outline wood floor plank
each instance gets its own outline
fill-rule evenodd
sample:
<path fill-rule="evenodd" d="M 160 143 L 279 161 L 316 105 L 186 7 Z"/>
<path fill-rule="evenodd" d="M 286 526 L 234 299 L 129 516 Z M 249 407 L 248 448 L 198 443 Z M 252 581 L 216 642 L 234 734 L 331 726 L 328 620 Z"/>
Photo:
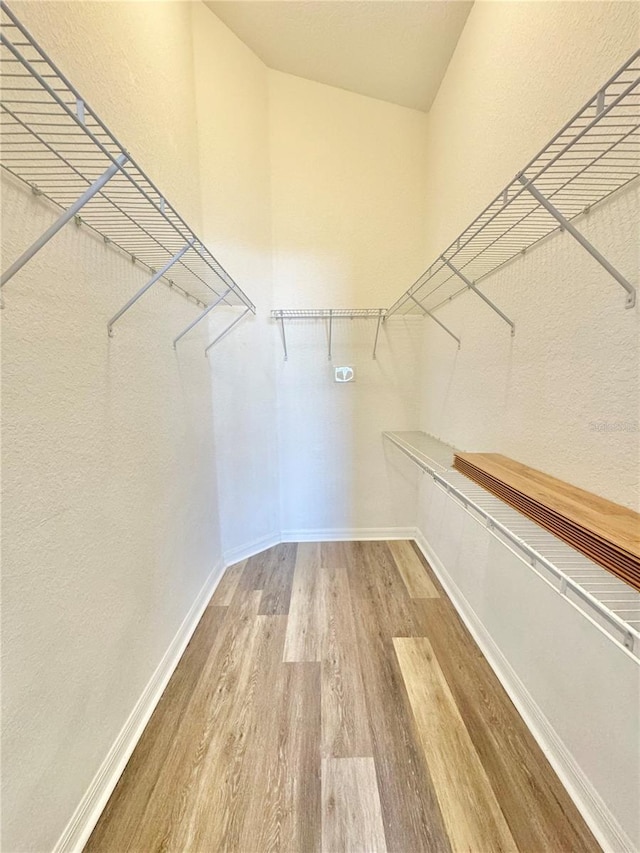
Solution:
<path fill-rule="evenodd" d="M 573 802 L 471 636 L 461 621 L 449 600 L 444 598 L 428 602 L 429 638 L 460 712 L 519 849 L 523 853 L 538 853 L 542 851 L 581 851 L 595 853 L 600 849 Z"/>
<path fill-rule="evenodd" d="M 385 838 L 374 762 L 373 758 L 331 758 L 322 760 L 322 853 L 384 853 L 387 849 Z"/>
<path fill-rule="evenodd" d="M 348 570 L 344 568 L 323 568 L 321 572 L 324 604 L 324 618 L 325 628 L 322 647 L 322 757 L 341 757 L 372 756 L 372 748 L 356 632 L 354 620 L 355 616 L 349 587 Z"/>
<path fill-rule="evenodd" d="M 163 846 L 174 851 L 214 849 L 234 851 L 241 849 L 238 844 L 246 822 L 246 810 L 253 778 L 253 755 L 258 746 L 254 737 L 256 722 L 255 708 L 257 697 L 267 689 L 265 672 L 274 672 L 281 659 L 286 623 L 285 617 L 269 617 L 257 615 L 252 633 L 248 635 L 244 649 L 228 682 L 231 689 L 223 704 L 218 697 L 217 708 L 209 709 L 208 724 L 200 745 L 202 750 L 199 763 L 192 772 L 191 785 L 185 789 L 183 800 L 186 804 L 181 820 L 177 820 L 163 840 Z"/>
<path fill-rule="evenodd" d="M 444 824 L 398 663 L 393 648 L 393 622 L 380 599 L 381 593 L 377 585 L 371 582 L 371 553 L 365 561 L 366 550 L 374 543 L 359 543 L 362 558 L 349 569 L 349 581 L 352 597 L 357 613 L 355 620 L 357 641 L 362 652 L 360 660 L 378 783 L 387 847 L 393 853 L 444 853 L 451 850 Z"/>
<path fill-rule="evenodd" d="M 247 560 L 245 560 L 228 567 L 225 571 L 218 585 L 210 602 L 209 606 L 227 606 L 231 604 L 239 582 L 245 568 Z"/>
<path fill-rule="evenodd" d="M 197 788 L 211 737 L 219 737 L 219 731 L 232 732 L 233 709 L 237 706 L 234 696 L 242 672 L 246 682 L 250 673 L 245 649 L 255 645 L 257 628 L 256 619 L 262 593 L 255 590 L 251 595 L 242 598 L 236 607 L 227 608 L 224 623 L 216 638 L 202 670 L 197 684 L 183 713 L 182 723 L 177 729 L 169 750 L 161 765 L 156 767 L 156 781 L 150 796 L 144 801 L 138 801 L 138 823 L 128 835 L 122 834 L 117 816 L 113 817 L 109 842 L 99 849 L 119 852 L 164 849 L 171 849 L 171 840 L 182 831 L 183 822 L 188 821 L 192 805 L 192 796 Z M 138 800 L 139 792 L 132 786 L 130 795 Z"/>
<path fill-rule="evenodd" d="M 280 677 L 272 684 L 270 693 L 263 696 L 262 713 L 258 712 L 260 750 L 255 752 L 255 763 L 252 768 L 250 803 L 242 833 L 235 851 L 304 853 L 319 850 L 321 838 L 320 719 L 320 665 L 316 661 L 280 664 Z"/>
<path fill-rule="evenodd" d="M 350 541 L 321 542 L 321 563 L 322 567 L 333 568 L 340 568 L 349 567 L 355 564 L 357 561 L 358 542 Z"/>
<path fill-rule="evenodd" d="M 206 769 L 199 779 L 197 792 L 189 796 L 190 807 L 188 817 L 166 841 L 169 849 L 177 851 L 192 850 L 238 851 L 243 849 L 242 839 L 248 828 L 252 828 L 257 816 L 250 810 L 255 783 L 256 756 L 265 748 L 264 732 L 261 728 L 264 696 L 270 695 L 279 673 L 286 626 L 286 616 L 269 617 L 258 615 L 256 619 L 255 632 L 246 647 L 247 665 L 239 675 L 234 692 L 235 704 L 226 717 L 216 718 L 216 731 L 209 739 L 206 753 L 202 763 Z"/>
<path fill-rule="evenodd" d="M 425 636 L 425 631 L 423 601 L 410 598 L 387 543 L 383 541 L 353 542 L 355 561 L 350 567 L 350 577 L 359 579 L 358 587 L 350 587 L 356 598 L 367 598 L 375 608 L 379 620 L 385 625 L 388 637 L 401 636 Z M 358 601 L 354 600 L 354 609 L 358 610 Z"/>
<path fill-rule="evenodd" d="M 395 638 L 394 644 L 421 740 L 453 851 L 491 851 L 495 853 L 516 853 L 517 848 L 491 786 L 428 639 L 424 638 Z"/>
<path fill-rule="evenodd" d="M 300 543 L 297 550 L 284 652 L 284 662 L 320 661 L 321 657 L 324 616 L 320 563 L 320 543 Z"/>
<path fill-rule="evenodd" d="M 387 543 L 409 595 L 413 598 L 435 598 L 439 597 L 438 591 L 425 571 L 410 542 L 406 540 L 392 540 Z"/>
<path fill-rule="evenodd" d="M 90 853 L 210 853 L 313 852 L 324 849 L 387 849 L 392 853 L 450 853 L 452 848 L 478 853 L 517 849 L 524 853 L 596 853 L 598 846 L 418 550 L 416 556 L 440 598 L 414 598 L 390 548 L 384 542 L 340 542 L 309 550 L 314 571 L 297 579 L 290 548 L 276 548 L 241 563 L 220 586 L 218 600 L 231 603 L 209 606 L 86 847 Z M 295 655 L 314 657 L 311 661 L 284 662 L 286 643 Z M 405 682 L 393 639 L 404 657 Z M 325 768 L 323 809 L 322 762 Z M 339 791 L 353 791 L 339 800 Z"/>
<path fill-rule="evenodd" d="M 296 557 L 297 547 L 296 543 L 282 543 L 272 550 L 272 555 L 269 572 L 265 579 L 262 598 L 259 613 L 263 615 L 287 615 L 289 611 L 291 593 Z"/>
<path fill-rule="evenodd" d="M 183 718 L 184 710 L 197 686 L 208 658 L 224 621 L 226 609 L 218 607 L 208 607 L 205 612 L 184 653 L 108 802 L 85 848 L 86 851 L 126 851 L 128 842 L 140 824 L 141 805 L 149 800 L 157 784 L 159 767 L 167 760 Z"/>

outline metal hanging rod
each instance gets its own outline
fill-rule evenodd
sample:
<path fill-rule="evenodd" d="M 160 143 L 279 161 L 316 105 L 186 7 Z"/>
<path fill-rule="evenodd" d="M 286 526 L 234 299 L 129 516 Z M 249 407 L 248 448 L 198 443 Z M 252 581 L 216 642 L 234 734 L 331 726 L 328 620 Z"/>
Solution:
<path fill-rule="evenodd" d="M 0 69 L 4 78 L 0 106 L 0 133 L 2 137 L 1 168 L 65 211 L 56 222 L 2 274 L 2 286 L 71 219 L 101 235 L 106 244 L 111 244 L 151 271 L 152 278 L 109 322 L 109 328 L 160 278 L 172 288 L 209 310 L 219 304 L 242 307 L 254 313 L 256 307 L 68 80 L 4 2 L 0 1 Z"/>
<path fill-rule="evenodd" d="M 640 176 L 640 51 L 637 51 L 561 129 L 549 142 L 448 247 L 440 256 L 387 311 L 387 316 L 434 311 L 461 294 L 473 290 L 514 329 L 513 323 L 476 288 L 479 282 L 559 228 L 564 229 L 589 252 L 626 292 L 626 308 L 635 305 L 636 288 L 585 238 L 571 221 Z"/>
<path fill-rule="evenodd" d="M 385 321 L 387 312 L 381 308 L 375 309 L 279 309 L 271 311 L 271 318 L 279 322 L 284 354 L 284 360 L 288 361 L 288 352 L 285 328 L 285 321 L 298 320 L 328 320 L 328 360 L 332 361 L 333 323 L 335 319 L 377 319 L 372 358 L 376 360 L 379 335 L 381 324 Z"/>

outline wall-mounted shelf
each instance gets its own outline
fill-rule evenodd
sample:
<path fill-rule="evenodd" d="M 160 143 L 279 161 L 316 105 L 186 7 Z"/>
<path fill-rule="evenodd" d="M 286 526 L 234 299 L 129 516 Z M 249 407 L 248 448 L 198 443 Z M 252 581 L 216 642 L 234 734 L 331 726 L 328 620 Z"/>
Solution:
<path fill-rule="evenodd" d="M 640 658 L 640 594 L 596 563 L 451 467 L 454 449 L 432 437 L 420 432 L 384 432 L 383 437 L 392 443 L 433 479 L 436 484 L 488 529 L 496 537 L 508 545 L 537 572 L 599 625 L 611 636 L 627 648 L 636 658 Z"/>
<path fill-rule="evenodd" d="M 381 323 L 385 321 L 386 314 L 385 309 L 377 308 L 375 309 L 278 309 L 271 312 L 272 319 L 276 320 L 280 326 L 285 361 L 288 361 L 288 353 L 285 326 L 286 322 L 298 320 L 321 320 L 326 322 L 328 326 L 328 361 L 332 360 L 332 337 L 334 320 L 344 320 L 367 319 L 376 320 L 376 326 L 372 357 L 375 361 Z"/>
<path fill-rule="evenodd" d="M 639 50 L 553 138 L 434 262 L 388 311 L 386 315 L 432 312 L 464 292 L 473 289 L 514 331 L 514 323 L 476 287 L 482 280 L 559 228 L 571 234 L 613 278 L 626 292 L 625 307 L 633 307 L 636 297 L 635 287 L 578 230 L 572 221 L 640 175 L 640 52 Z"/>
<path fill-rule="evenodd" d="M 235 306 L 256 313 L 251 301 L 123 147 L 6 5 L 0 2 L 0 61 L 3 80 L 0 119 L 3 169 L 64 211 L 55 224 L 2 273 L 1 288 L 69 221 L 88 227 L 151 273 L 150 280 L 108 322 L 109 335 L 120 318 L 159 279 L 200 306 L 204 311 L 176 338 L 174 344 L 217 305 Z"/>

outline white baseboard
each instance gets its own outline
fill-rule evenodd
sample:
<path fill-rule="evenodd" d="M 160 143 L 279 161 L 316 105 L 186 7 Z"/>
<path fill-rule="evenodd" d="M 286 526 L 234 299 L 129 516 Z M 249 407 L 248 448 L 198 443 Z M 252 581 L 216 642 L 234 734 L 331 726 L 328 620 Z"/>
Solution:
<path fill-rule="evenodd" d="M 282 542 L 347 541 L 401 539 L 414 539 L 416 534 L 416 527 L 395 527 L 391 528 L 335 528 L 288 530 L 282 531 Z"/>
<path fill-rule="evenodd" d="M 222 559 L 210 574 L 133 709 L 55 846 L 52 853 L 80 853 L 85 845 L 99 818 L 178 663 L 217 585 L 223 574 L 225 566 Z"/>
<path fill-rule="evenodd" d="M 229 566 L 248 558 L 278 544 L 283 541 L 278 531 L 237 547 L 225 550 L 223 555 L 225 566 Z"/>
<path fill-rule="evenodd" d="M 517 675 L 431 547 L 423 533 L 417 528 L 415 538 L 417 544 L 442 584 L 454 606 L 521 716 L 605 853 L 638 853 L 635 847 L 617 820 L 577 763 L 558 734 Z"/>

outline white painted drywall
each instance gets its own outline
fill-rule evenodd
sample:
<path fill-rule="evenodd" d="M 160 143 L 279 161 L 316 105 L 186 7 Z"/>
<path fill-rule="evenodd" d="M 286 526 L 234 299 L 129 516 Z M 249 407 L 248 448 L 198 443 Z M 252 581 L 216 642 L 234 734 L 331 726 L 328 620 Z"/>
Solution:
<path fill-rule="evenodd" d="M 516 338 L 510 338 L 508 326 L 473 294 L 466 294 L 439 311 L 439 317 L 463 339 L 461 350 L 434 324 L 425 321 L 421 427 L 462 449 L 500 452 L 625 505 L 640 507 L 640 307 L 624 310 L 624 291 L 568 234 L 557 234 L 482 283 L 481 288 L 516 324 Z M 640 7 L 631 3 L 502 3 L 475 3 L 429 117 L 428 164 L 427 263 L 432 261 L 637 47 Z M 637 231 L 638 193 L 628 189 L 581 219 L 577 225 L 636 286 L 640 285 Z"/>
<path fill-rule="evenodd" d="M 424 262 L 424 231 L 427 208 L 425 147 L 427 142 L 427 118 L 423 113 L 274 71 L 269 72 L 275 294 L 280 308 L 387 307 L 407 280 L 420 273 Z"/>
<path fill-rule="evenodd" d="M 418 417 L 417 376 L 422 334 L 421 321 L 410 318 L 381 328 L 376 360 L 371 359 L 376 323 L 364 320 L 337 321 L 333 324 L 332 347 L 334 356 L 332 364 L 327 359 L 328 336 L 325 322 L 298 321 L 287 324 L 288 362 L 280 358 L 278 373 L 278 430 L 281 479 L 282 530 L 287 539 L 336 536 L 405 535 L 415 526 L 417 472 L 399 456 L 388 457 L 382 433 L 390 422 L 398 429 L 410 429 Z M 355 381 L 343 384 L 334 381 L 334 365 L 354 366 Z"/>
<path fill-rule="evenodd" d="M 193 35 L 204 238 L 226 268 L 230 270 L 256 304 L 257 317 L 248 315 L 231 334 L 210 351 L 215 437 L 223 550 L 227 556 L 237 554 L 252 543 L 270 542 L 279 537 L 279 483 L 276 430 L 275 334 L 268 317 L 272 307 L 271 192 L 268 110 L 268 71 L 261 61 L 202 4 L 192 4 Z M 223 322 L 229 322 L 224 312 L 217 312 L 211 323 L 211 341 Z M 187 342 L 187 346 L 198 347 L 197 342 Z"/>
<path fill-rule="evenodd" d="M 421 271 L 426 204 L 425 173 L 426 118 L 422 113 L 277 72 L 270 72 L 270 103 L 275 304 L 281 308 L 367 308 L 387 306 L 402 283 Z M 414 474 L 387 466 L 381 434 L 392 422 L 397 429 L 410 429 L 417 423 L 421 322 L 413 320 L 388 323 L 381 332 L 376 361 L 371 360 L 376 321 L 338 320 L 333 323 L 333 365 L 354 365 L 357 381 L 348 385 L 335 384 L 327 350 L 327 323 L 315 321 L 286 324 L 289 359 L 284 363 L 278 329 L 273 332 L 278 350 L 278 427 L 282 528 L 290 537 L 310 531 L 341 532 L 403 529 L 414 525 L 414 503 L 402 484 Z"/>
<path fill-rule="evenodd" d="M 51 850 L 220 556 L 210 370 L 203 356 L 206 331 L 193 332 L 200 345 L 174 354 L 170 341 L 200 310 L 161 284 L 154 287 L 116 326 L 114 339 L 107 339 L 106 321 L 144 282 L 148 275 L 81 228 L 67 226 L 6 286 L 2 346 L 3 623 L 2 850 L 26 852 Z M 196 124 L 189 7 L 181 3 L 29 3 L 12 3 L 12 7 L 159 184 L 173 203 L 199 227 L 200 209 Z M 2 263 L 13 259 L 55 219 L 56 212 L 25 189 L 3 178 Z"/>

